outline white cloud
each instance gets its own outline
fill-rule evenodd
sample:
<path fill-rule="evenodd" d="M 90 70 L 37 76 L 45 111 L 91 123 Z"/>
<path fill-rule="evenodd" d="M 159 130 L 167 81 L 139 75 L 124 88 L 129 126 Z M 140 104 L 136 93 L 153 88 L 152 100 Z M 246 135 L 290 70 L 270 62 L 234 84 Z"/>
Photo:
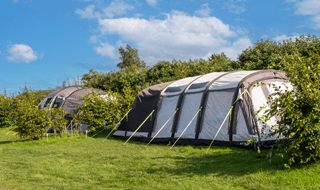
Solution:
<path fill-rule="evenodd" d="M 98 43 L 99 41 L 99 37 L 95 35 L 91 35 L 93 36 L 90 36 L 90 38 L 88 42 L 91 43 Z"/>
<path fill-rule="evenodd" d="M 161 60 L 184 59 L 194 59 L 203 57 L 205 58 L 209 52 L 220 52 L 225 51 L 226 55 L 236 58 L 243 48 L 247 48 L 251 43 L 248 38 L 241 38 L 236 42 L 231 45 L 228 38 L 238 37 L 240 35 L 235 31 L 231 30 L 229 25 L 225 24 L 219 19 L 215 17 L 210 17 L 202 18 L 194 16 L 189 16 L 182 12 L 178 11 L 172 11 L 170 14 L 166 14 L 167 18 L 163 20 L 153 19 L 148 20 L 137 18 L 100 19 L 99 23 L 102 36 L 111 34 L 118 35 L 122 39 L 136 44 L 141 58 L 152 62 L 151 65 Z M 115 48 L 111 48 L 110 43 L 104 44 L 102 43 L 100 47 L 94 47 L 98 54 L 113 58 L 117 52 Z M 241 35 L 244 35 L 243 30 L 241 30 Z M 244 41 L 244 46 L 239 43 Z M 116 51 L 110 54 L 114 50 Z"/>
<path fill-rule="evenodd" d="M 195 11 L 196 14 L 207 17 L 210 15 L 211 9 L 209 8 L 209 4 L 207 3 L 203 4 L 202 5 L 203 8 Z"/>
<path fill-rule="evenodd" d="M 135 19 L 136 18 L 140 18 L 138 17 L 144 16 L 142 14 L 138 13 L 134 14 Z"/>
<path fill-rule="evenodd" d="M 239 54 L 241 54 L 243 50 L 247 49 L 249 46 L 253 46 L 252 42 L 251 41 L 248 37 L 243 37 L 234 42 L 231 46 L 227 47 L 225 47 L 221 48 L 220 52 L 224 52 L 228 57 L 234 60 L 236 60 Z M 209 54 L 208 55 L 207 57 L 208 57 L 213 53 Z"/>
<path fill-rule="evenodd" d="M 13 0 L 13 3 L 18 4 L 19 2 L 19 0 Z"/>
<path fill-rule="evenodd" d="M 226 8 L 230 10 L 229 11 L 233 13 L 238 14 L 245 12 L 246 8 L 245 10 L 245 7 L 241 6 L 231 3 L 227 3 L 226 7 L 228 7 Z"/>
<path fill-rule="evenodd" d="M 38 59 L 42 57 L 42 55 L 37 55 L 39 54 L 35 51 L 33 51 L 31 47 L 25 44 L 14 44 L 10 46 L 8 50 L 7 49 L 8 54 L 5 58 L 9 61 L 16 62 L 21 62 L 28 63 L 32 61 L 36 61 Z"/>
<path fill-rule="evenodd" d="M 101 14 L 97 12 L 95 13 L 93 12 L 95 8 L 95 6 L 94 5 L 91 5 L 87 6 L 84 10 L 78 9 L 75 11 L 75 13 L 80 15 L 82 17 L 80 18 L 87 19 L 100 18 Z"/>
<path fill-rule="evenodd" d="M 223 8 L 226 9 L 230 10 L 228 11 L 234 13 L 234 14 L 238 14 L 242 13 L 246 11 L 245 7 L 243 3 L 240 6 L 239 4 L 240 2 L 245 1 L 247 0 L 225 0 L 223 4 Z"/>
<path fill-rule="evenodd" d="M 108 18 L 112 18 L 117 15 L 122 15 L 127 13 L 127 10 L 133 10 L 134 8 L 132 5 L 126 4 L 122 2 L 116 1 L 115 2 L 111 2 L 111 3 L 108 7 L 102 8 L 102 13 L 98 12 L 99 11 L 94 11 L 96 7 L 94 6 L 96 5 L 88 5 L 84 10 L 78 9 L 76 9 L 75 13 L 80 15 L 81 18 L 86 19 L 97 19 Z"/>
<path fill-rule="evenodd" d="M 105 16 L 110 17 L 108 18 L 112 18 L 116 15 L 122 15 L 128 13 L 125 11 L 129 10 L 133 10 L 135 8 L 132 5 L 126 4 L 122 2 L 118 2 L 119 1 L 115 2 L 112 2 L 109 6 L 102 9 L 103 12 Z"/>
<path fill-rule="evenodd" d="M 125 44 L 122 43 L 121 40 L 117 41 L 116 46 L 117 48 L 113 47 L 115 46 L 110 45 L 108 41 L 104 42 L 106 43 L 100 42 L 100 46 L 98 47 L 95 46 L 93 49 L 98 53 L 96 54 L 100 54 L 102 56 L 110 57 L 110 58 L 118 60 L 118 51 L 117 47 L 118 49 L 121 45 L 121 47 L 125 47 Z"/>
<path fill-rule="evenodd" d="M 301 2 L 298 2 L 294 5 L 297 7 L 297 11 L 294 13 L 301 15 L 319 15 L 320 13 L 320 1 L 318 0 L 305 0 Z"/>
<path fill-rule="evenodd" d="M 147 4 L 150 6 L 155 7 L 157 3 L 157 0 L 146 0 Z"/>
<path fill-rule="evenodd" d="M 319 29 L 320 29 L 320 15 L 318 15 L 312 18 L 313 23 L 314 21 L 316 25 L 315 24 L 314 28 Z"/>
<path fill-rule="evenodd" d="M 296 38 L 300 36 L 298 35 L 290 36 L 290 37 L 286 35 L 280 35 L 282 36 L 277 36 L 274 38 L 273 39 L 274 41 L 279 42 L 283 42 L 285 40 L 289 40 L 291 37 L 292 41 L 295 41 Z"/>
<path fill-rule="evenodd" d="M 295 3 L 295 6 L 297 9 L 295 13 L 295 14 L 300 15 L 307 15 L 312 16 L 311 21 L 315 24 L 313 27 L 313 28 L 318 29 L 320 29 L 320 1 L 318 0 L 303 0 L 303 1 Z"/>
<path fill-rule="evenodd" d="M 107 56 L 113 58 L 111 59 L 115 59 L 117 58 L 116 51 L 115 47 L 114 47 L 111 45 L 106 41 L 105 43 L 101 42 L 99 47 L 93 47 L 93 48 L 96 52 L 102 56 Z"/>
<path fill-rule="evenodd" d="M 237 34 L 239 34 L 241 36 L 245 36 L 249 34 L 250 33 L 248 29 L 240 27 L 241 26 L 237 26 L 236 29 Z"/>

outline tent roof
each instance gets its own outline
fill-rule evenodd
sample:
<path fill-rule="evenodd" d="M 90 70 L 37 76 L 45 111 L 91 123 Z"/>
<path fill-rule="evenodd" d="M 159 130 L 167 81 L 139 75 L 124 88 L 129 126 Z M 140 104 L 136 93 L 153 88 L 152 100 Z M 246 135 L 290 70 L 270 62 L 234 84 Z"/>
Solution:
<path fill-rule="evenodd" d="M 222 77 L 213 83 L 209 88 L 209 90 L 216 90 L 225 89 L 236 88 L 241 80 L 245 78 L 247 76 L 253 73 L 254 73 L 259 71 L 235 71 L 237 72 L 232 72 Z"/>
<path fill-rule="evenodd" d="M 209 83 L 214 80 L 218 77 L 228 72 L 213 72 L 205 75 L 201 76 L 197 79 L 191 83 L 191 85 L 187 87 L 186 93 L 190 93 L 195 92 L 204 91 Z"/>
<path fill-rule="evenodd" d="M 83 104 L 84 100 L 81 99 L 81 98 L 83 95 L 92 93 L 92 91 L 94 91 L 98 93 L 105 94 L 107 94 L 106 93 L 98 89 L 92 88 L 83 88 L 75 91 L 67 98 L 64 104 L 64 111 L 71 113 L 76 113 L 78 112 L 78 108 L 77 110 L 76 106 L 79 105 Z"/>
<path fill-rule="evenodd" d="M 68 86 L 70 87 L 66 87 L 62 89 L 57 93 L 56 92 L 55 96 L 67 97 L 72 93 L 77 90 L 82 89 L 82 87 L 72 86 Z"/>
<path fill-rule="evenodd" d="M 194 80 L 200 77 L 201 76 L 193 76 L 195 77 L 190 77 L 178 80 L 172 83 L 168 86 L 162 91 L 161 95 L 166 96 L 176 95 L 181 94 L 190 83 Z"/>

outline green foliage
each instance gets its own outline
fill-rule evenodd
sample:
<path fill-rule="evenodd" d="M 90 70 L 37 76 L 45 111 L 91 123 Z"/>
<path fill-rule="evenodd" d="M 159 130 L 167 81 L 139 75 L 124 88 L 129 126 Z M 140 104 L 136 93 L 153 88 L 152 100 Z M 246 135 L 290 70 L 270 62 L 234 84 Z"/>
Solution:
<path fill-rule="evenodd" d="M 98 130 L 103 130 L 106 125 L 110 127 L 114 127 L 116 123 L 120 120 L 130 107 L 135 99 L 132 95 L 131 89 L 127 88 L 128 89 L 124 89 L 123 96 L 116 92 L 107 91 L 107 95 L 104 97 L 94 92 L 91 94 L 84 95 L 83 98 L 85 101 L 83 105 L 79 105 L 78 107 L 80 111 L 79 116 L 78 116 L 81 121 L 89 125 L 89 132 L 93 132 Z"/>
<path fill-rule="evenodd" d="M 38 140 L 39 139 L 40 139 L 45 135 L 47 128 L 50 124 L 50 119 L 48 110 L 43 109 L 39 109 L 31 102 L 18 100 L 18 106 L 19 106 L 16 111 L 16 116 L 17 118 L 15 124 L 17 127 L 16 131 L 21 138 Z"/>
<path fill-rule="evenodd" d="M 119 52 L 121 56 L 120 59 L 123 62 L 118 63 L 117 66 L 118 68 L 123 69 L 132 67 L 136 67 L 140 69 L 141 67 L 141 69 L 146 67 L 146 63 L 143 61 L 141 61 L 138 55 L 138 50 L 136 49 L 132 49 L 127 43 L 126 48 L 126 50 L 121 47 L 119 48 Z"/>
<path fill-rule="evenodd" d="M 12 106 L 11 106 L 13 103 L 13 98 L 6 98 L 5 95 L 0 95 L 0 128 L 6 128 L 11 126 L 13 121 L 12 114 L 10 114 L 10 111 L 12 111 Z"/>
<path fill-rule="evenodd" d="M 279 64 L 281 61 L 281 56 L 290 55 L 299 55 L 303 57 L 309 57 L 309 52 L 314 52 L 320 48 L 320 40 L 318 37 L 309 35 L 307 36 L 302 35 L 294 40 L 291 39 L 285 40 L 282 42 L 278 43 L 268 40 L 261 40 L 256 42 L 253 47 L 250 47 L 243 51 L 238 57 L 238 62 L 236 68 L 246 70 L 256 70 L 272 68 L 275 69 L 280 69 Z"/>
<path fill-rule="evenodd" d="M 209 57 L 209 62 L 211 63 L 213 67 L 215 72 L 231 71 L 235 70 L 238 66 L 238 63 L 235 61 L 233 61 L 229 58 L 223 53 L 219 54 L 212 54 L 210 58 Z"/>
<path fill-rule="evenodd" d="M 63 136 L 66 129 L 66 126 L 68 122 L 69 121 L 65 120 L 65 115 L 66 117 L 67 113 L 63 111 L 63 107 L 59 107 L 61 108 L 52 108 L 50 111 L 50 123 L 49 127 L 52 127 L 54 131 L 55 136 L 56 134 L 56 129 L 58 129 L 61 137 Z"/>
<path fill-rule="evenodd" d="M 25 103 L 26 102 L 30 103 L 34 106 L 38 106 L 50 91 L 49 90 L 35 91 L 31 90 L 26 87 L 22 89 L 21 88 L 19 93 L 17 96 L 7 97 L 5 96 L 7 95 L 0 95 L 0 128 L 9 127 L 14 125 L 16 124 L 19 113 L 19 107 Z"/>
<path fill-rule="evenodd" d="M 92 70 L 87 74 L 83 74 L 82 81 L 84 82 L 84 86 L 97 88 L 106 91 L 120 92 L 118 93 L 122 94 L 126 88 L 132 88 L 132 96 L 136 96 L 137 93 L 143 89 L 156 84 L 172 81 L 184 78 L 193 76 L 206 74 L 215 71 L 223 71 L 234 70 L 236 67 L 238 62 L 232 61 L 223 54 L 215 54 L 216 58 L 214 60 L 208 61 L 202 59 L 198 60 L 191 60 L 182 62 L 182 61 L 173 60 L 171 63 L 167 61 L 163 61 L 159 62 L 151 68 L 147 68 L 141 69 L 136 67 L 132 67 L 111 72 L 107 73 L 100 73 L 96 71 Z"/>
<path fill-rule="evenodd" d="M 282 117 L 281 121 L 278 121 L 276 126 L 272 126 L 270 133 L 267 135 L 268 132 L 264 132 L 265 136 L 272 136 L 280 134 L 286 139 L 278 139 L 277 144 L 281 146 L 278 150 L 278 155 L 288 157 L 288 165 L 291 165 L 295 163 L 307 163 L 319 160 L 320 156 L 320 75 L 320 57 L 319 52 L 308 51 L 307 56 L 293 55 L 287 55 L 281 58 L 281 62 L 277 66 L 286 71 L 286 74 L 290 79 L 291 84 L 295 87 L 293 91 L 289 91 L 288 89 L 280 89 L 275 87 L 276 91 L 273 95 L 276 97 L 271 103 L 270 109 L 266 111 L 265 116 L 260 118 L 260 121 L 265 122 L 273 116 L 278 115 Z"/>
<path fill-rule="evenodd" d="M 278 55 L 282 52 L 280 52 L 280 48 L 277 43 L 269 40 L 263 41 L 261 38 L 261 41 L 256 42 L 253 47 L 250 47 L 243 51 L 243 53 L 239 55 L 238 59 L 239 59 L 240 64 L 240 68 L 246 70 L 267 69 L 271 64 L 275 63 L 279 63 L 281 61 L 278 59 Z"/>

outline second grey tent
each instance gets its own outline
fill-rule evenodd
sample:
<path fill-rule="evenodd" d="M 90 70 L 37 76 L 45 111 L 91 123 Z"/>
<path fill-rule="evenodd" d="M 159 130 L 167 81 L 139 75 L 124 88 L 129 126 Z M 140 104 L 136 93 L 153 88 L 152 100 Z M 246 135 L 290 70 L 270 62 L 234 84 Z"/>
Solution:
<path fill-rule="evenodd" d="M 210 144 L 215 137 L 214 144 L 219 145 L 245 145 L 247 141 L 260 136 L 261 130 L 264 125 L 257 120 L 263 113 L 262 111 L 255 117 L 255 112 L 262 106 L 267 103 L 268 96 L 274 92 L 274 88 L 267 84 L 272 84 L 293 90 L 284 73 L 273 70 L 263 70 L 261 71 L 245 71 L 223 72 L 215 72 L 204 75 L 186 78 L 176 81 L 152 86 L 139 92 L 134 102 L 128 115 L 128 119 L 122 122 L 113 136 L 119 138 L 128 139 L 134 132 L 132 139 L 146 142 L 155 137 L 154 142 L 173 142 L 180 137 L 178 144 Z M 266 146 L 274 142 L 275 138 L 262 139 L 259 143 L 259 146 Z M 274 117 L 266 123 L 267 127 L 275 124 L 280 118 Z M 152 117 L 148 118 L 138 131 L 134 133 L 150 113 L 152 113 Z M 250 85 L 259 82 L 263 82 L 263 85 L 256 86 Z"/>
<path fill-rule="evenodd" d="M 50 108 L 56 107 L 55 108 L 63 107 L 63 110 L 69 114 L 65 116 L 65 119 L 69 121 L 67 125 L 68 127 L 72 119 L 71 113 L 72 114 L 80 112 L 77 108 L 78 105 L 82 105 L 85 101 L 81 97 L 86 94 L 90 94 L 94 91 L 102 96 L 107 94 L 106 93 L 98 89 L 92 88 L 87 88 L 75 86 L 70 86 L 64 88 L 55 90 L 48 94 L 46 97 L 39 106 L 39 109 Z M 88 126 L 84 124 L 82 126 L 82 130 L 86 130 Z"/>

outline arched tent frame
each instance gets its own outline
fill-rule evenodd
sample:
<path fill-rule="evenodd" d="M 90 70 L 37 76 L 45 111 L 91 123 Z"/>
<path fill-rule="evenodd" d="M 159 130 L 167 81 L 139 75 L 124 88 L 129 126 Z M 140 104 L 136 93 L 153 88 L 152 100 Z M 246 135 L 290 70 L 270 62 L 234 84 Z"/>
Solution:
<path fill-rule="evenodd" d="M 257 121 L 257 117 L 254 116 L 254 112 L 258 110 L 261 105 L 267 101 L 268 97 L 273 90 L 265 84 L 254 88 L 251 84 L 258 82 L 262 82 L 280 85 L 287 80 L 284 72 L 280 72 L 273 70 L 263 70 L 261 71 L 247 71 L 215 72 L 204 75 L 192 77 L 168 83 L 161 84 L 150 87 L 140 92 L 132 106 L 128 119 L 121 123 L 118 129 L 113 136 L 119 138 L 127 139 L 152 110 L 156 110 L 152 119 L 143 130 L 139 129 L 137 133 L 133 136 L 132 140 L 148 141 L 152 138 L 154 138 L 153 142 L 173 142 L 180 136 L 179 144 L 210 144 L 214 136 L 217 135 L 213 145 L 245 145 L 248 140 L 260 136 L 260 131 L 263 125 Z M 274 142 L 274 138 L 269 139 L 263 139 L 261 143 L 266 145 L 270 142 Z M 191 123 L 191 119 L 202 106 L 202 111 Z M 145 103 L 145 99 L 153 99 L 152 107 Z M 158 91 L 144 96 L 144 95 L 152 89 Z M 274 118 L 268 125 L 274 124 L 278 118 Z M 170 118 L 175 111 L 177 112 L 172 119 Z M 229 112 L 226 122 L 222 124 Z M 222 125 L 221 130 L 217 133 L 220 125 Z M 190 121 L 187 130 L 184 129 Z"/>

